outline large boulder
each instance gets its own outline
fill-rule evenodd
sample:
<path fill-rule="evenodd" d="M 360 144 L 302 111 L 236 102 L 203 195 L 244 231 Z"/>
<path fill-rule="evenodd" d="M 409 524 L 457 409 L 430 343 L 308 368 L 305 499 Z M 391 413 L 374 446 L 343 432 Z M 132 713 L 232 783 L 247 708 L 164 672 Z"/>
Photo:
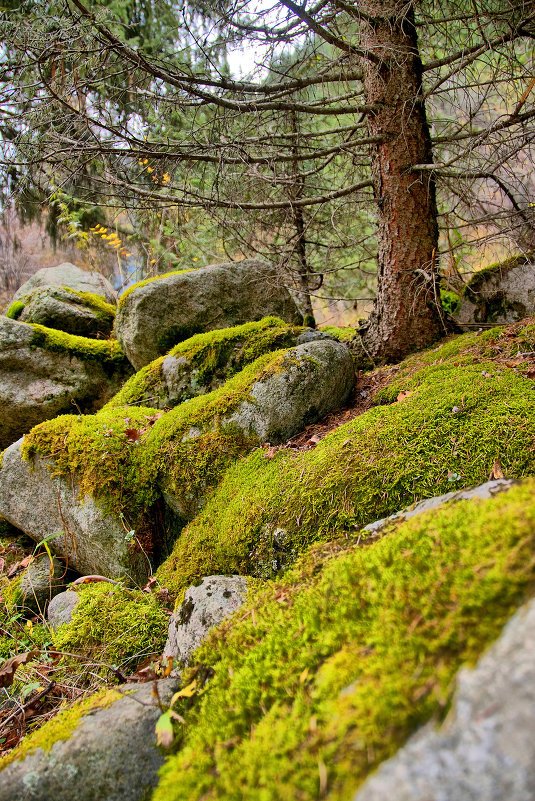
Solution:
<path fill-rule="evenodd" d="M 99 273 L 84 270 L 71 263 L 66 262 L 52 268 L 43 268 L 39 270 L 17 290 L 14 296 L 14 300 L 22 300 L 37 288 L 53 286 L 58 287 L 66 287 L 84 293 L 90 293 L 103 296 L 109 304 L 116 303 L 116 294 L 110 282 Z"/>
<path fill-rule="evenodd" d="M 245 260 L 240 262 L 212 265 L 196 270 L 176 272 L 138 283 L 126 290 L 120 298 L 116 326 L 117 337 L 133 365 L 138 369 L 164 354 L 173 346 L 197 333 L 234 326 L 273 315 L 293 324 L 302 324 L 302 318 L 281 276 L 272 265 L 258 260 Z"/>
<path fill-rule="evenodd" d="M 474 670 L 465 668 L 460 672 L 454 706 L 445 722 L 439 729 L 432 723 L 425 726 L 389 761 L 384 763 L 354 797 L 354 801 L 494 801 L 532 801 L 535 796 L 535 601 L 531 601 L 510 620 L 499 639 L 480 660 Z"/>
<path fill-rule="evenodd" d="M 115 306 L 107 303 L 103 297 L 98 295 L 80 292 L 64 287 L 46 287 L 36 289 L 23 300 L 14 302 L 20 308 L 15 318 L 22 322 L 35 323 L 77 335 L 95 338 L 107 338 L 112 332 L 116 311 Z"/>
<path fill-rule="evenodd" d="M 132 369 L 116 342 L 98 341 L 70 335 L 40 326 L 34 326 L 0 316 L 0 404 L 2 415 L 0 421 L 0 449 L 4 448 L 40 422 L 77 409 L 81 412 L 96 411 L 113 396 L 132 373 Z"/>
<path fill-rule="evenodd" d="M 204 578 L 199 586 L 190 587 L 185 593 L 184 601 L 170 619 L 167 640 L 162 658 L 162 662 L 172 659 L 182 665 L 187 665 L 193 653 L 205 638 L 210 629 L 220 623 L 242 605 L 245 599 L 247 590 L 247 578 L 239 576 L 223 576 L 217 575 Z"/>
<path fill-rule="evenodd" d="M 459 307 L 453 316 L 460 326 L 468 328 L 480 325 L 496 325 L 516 322 L 535 313 L 535 264 L 532 257 L 524 256 L 514 257 L 504 262 L 492 266 L 475 273 L 469 282 L 463 294 Z"/>
<path fill-rule="evenodd" d="M 29 462 L 21 457 L 22 438 L 4 451 L 0 471 L 0 509 L 3 516 L 38 543 L 46 539 L 51 549 L 66 559 L 68 565 L 83 574 L 101 574 L 111 577 L 126 576 L 132 584 L 145 582 L 148 572 L 146 559 L 140 551 L 136 551 L 125 536 L 125 529 L 119 517 L 107 513 L 90 494 L 82 494 L 73 478 L 54 475 L 54 463 L 34 456 Z"/>
<path fill-rule="evenodd" d="M 0 797 L 5 801 L 105 801 L 148 801 L 153 787 L 157 784 L 158 772 L 164 761 L 164 754 L 157 745 L 156 724 L 161 714 L 159 703 L 168 704 L 172 694 L 178 686 L 176 680 L 169 679 L 141 685 L 125 685 L 116 690 L 104 691 L 77 704 L 60 714 L 24 740 L 23 745 L 0 764 Z"/>
<path fill-rule="evenodd" d="M 158 564 L 186 522 L 195 516 L 232 462 L 263 442 L 280 443 L 346 401 L 355 381 L 352 360 L 345 346 L 333 340 L 317 341 L 260 357 L 216 391 L 191 400 L 164 414 L 142 407 L 121 407 L 90 416 L 65 416 L 36 427 L 32 432 L 5 452 L 0 473 L 0 515 L 38 541 L 58 531 L 64 533 L 50 541 L 57 553 L 68 557 L 70 565 L 82 573 L 100 573 L 112 578 L 126 573 L 132 581 L 142 582 L 147 575 L 149 559 Z"/>

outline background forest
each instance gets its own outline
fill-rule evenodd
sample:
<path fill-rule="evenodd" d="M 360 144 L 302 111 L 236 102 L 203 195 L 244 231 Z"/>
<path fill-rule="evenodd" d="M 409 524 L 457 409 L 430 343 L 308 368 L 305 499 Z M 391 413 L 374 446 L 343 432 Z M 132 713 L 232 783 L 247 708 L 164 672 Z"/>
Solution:
<path fill-rule="evenodd" d="M 535 9 L 527 0 L 422 0 L 416 3 L 391 0 L 295 2 L 205 2 L 180 4 L 167 0 L 41 1 L 6 3 L 2 13 L 1 118 L 3 224 L 1 234 L 3 291 L 10 294 L 27 272 L 55 259 L 39 249 L 52 243 L 68 258 L 114 275 L 116 286 L 166 271 L 259 255 L 275 263 L 297 293 L 303 313 L 314 313 L 318 321 L 354 324 L 373 307 L 383 319 L 396 304 L 393 292 L 381 299 L 383 276 L 411 268 L 395 292 L 415 300 L 412 309 L 400 308 L 398 316 L 410 317 L 419 299 L 434 300 L 438 289 L 459 291 L 466 274 L 506 255 L 533 248 L 532 161 L 535 78 L 532 56 Z M 422 324 L 436 333 L 445 325 L 440 313 Z M 421 191 L 413 209 L 405 201 L 418 184 Z M 405 214 L 407 227 L 392 229 Z M 420 243 L 409 254 L 405 242 Z M 392 241 L 404 246 L 394 254 Z M 36 226 L 45 230 L 39 243 Z"/>

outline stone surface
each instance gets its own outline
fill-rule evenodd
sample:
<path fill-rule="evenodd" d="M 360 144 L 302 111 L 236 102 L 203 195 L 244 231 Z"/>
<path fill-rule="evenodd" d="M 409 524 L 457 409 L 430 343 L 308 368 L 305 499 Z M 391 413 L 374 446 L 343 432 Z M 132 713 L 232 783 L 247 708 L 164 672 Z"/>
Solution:
<path fill-rule="evenodd" d="M 19 578 L 14 579 L 17 585 L 17 589 L 15 601 L 17 607 L 23 609 L 26 613 L 43 614 L 50 600 L 64 589 L 65 585 L 66 570 L 65 563 L 52 556 L 52 565 L 48 554 L 42 553 L 35 557 Z"/>
<path fill-rule="evenodd" d="M 14 300 L 22 300 L 36 288 L 49 286 L 68 287 L 77 291 L 102 295 L 108 303 L 114 304 L 116 300 L 116 294 L 110 282 L 99 273 L 83 270 L 71 263 L 66 262 L 52 268 L 43 268 L 39 270 L 26 282 L 18 289 L 14 296 Z"/>
<path fill-rule="evenodd" d="M 273 266 L 256 260 L 214 265 L 182 273 L 173 273 L 128 290 L 120 301 L 116 322 L 117 337 L 132 364 L 138 369 L 169 351 L 172 346 L 196 333 L 228 327 L 274 315 L 290 323 L 300 324 L 302 319 L 295 303 Z"/>
<path fill-rule="evenodd" d="M 526 257 L 518 257 L 506 261 L 492 269 L 487 269 L 475 274 L 469 283 L 462 297 L 460 307 L 453 317 L 461 326 L 470 328 L 482 324 L 506 324 L 515 322 L 535 313 L 535 263 Z"/>
<path fill-rule="evenodd" d="M 0 514 L 38 543 L 49 536 L 49 547 L 57 554 L 68 558 L 68 565 L 82 574 L 100 574 L 113 578 L 125 575 L 132 583 L 145 583 L 148 569 L 145 557 L 133 550 L 125 539 L 125 531 L 119 518 L 105 513 L 91 496 L 79 498 L 76 483 L 63 477 L 54 476 L 43 459 L 34 456 L 29 463 L 21 458 L 22 439 L 12 445 L 4 452 L 0 474 Z"/>
<path fill-rule="evenodd" d="M 280 369 L 255 383 L 248 397 L 229 418 L 229 422 L 246 432 L 256 434 L 261 441 L 273 444 L 282 442 L 323 417 L 329 412 L 342 406 L 347 400 L 354 385 L 354 368 L 347 346 L 333 340 L 321 340 L 300 345 L 287 351 Z"/>
<path fill-rule="evenodd" d="M 34 323 L 46 326 L 80 336 L 107 338 L 111 333 L 114 322 L 114 315 L 111 308 L 107 314 L 86 303 L 77 295 L 62 287 L 45 287 L 34 290 L 25 300 L 25 306 L 17 319 L 21 322 Z"/>
<path fill-rule="evenodd" d="M 161 712 L 153 693 L 153 682 L 140 685 L 125 685 L 118 690 L 123 696 L 107 708 L 97 709 L 82 717 L 77 727 L 68 739 L 55 742 L 49 751 L 38 749 L 23 759 L 11 763 L 0 772 L 0 798 L 4 801 L 99 801 L 148 801 L 157 782 L 157 773 L 164 761 L 164 755 L 156 743 L 155 726 Z M 175 679 L 158 681 L 158 694 L 163 704 L 168 703 L 177 686 Z"/>
<path fill-rule="evenodd" d="M 386 518 L 371 523 L 365 526 L 363 530 L 378 533 L 390 524 L 394 522 L 398 523 L 438 507 L 447 502 L 478 498 L 483 500 L 488 499 L 501 492 L 506 491 L 516 484 L 515 480 L 507 479 L 499 479 L 490 481 L 471 489 L 454 491 L 440 496 L 436 496 L 419 502 Z"/>
<path fill-rule="evenodd" d="M 61 625 L 71 622 L 73 613 L 80 600 L 79 596 L 75 591 L 68 590 L 58 593 L 50 602 L 47 611 L 47 619 L 52 629 L 56 629 Z"/>
<path fill-rule="evenodd" d="M 170 619 L 168 637 L 162 659 L 164 663 L 167 659 L 172 658 L 182 665 L 187 665 L 192 654 L 201 643 L 211 628 L 219 623 L 242 605 L 245 599 L 247 588 L 247 581 L 244 577 L 215 575 L 203 578 L 202 583 L 198 586 L 191 587 L 186 591 L 184 601 Z"/>
<path fill-rule="evenodd" d="M 464 669 L 460 671 L 454 705 L 446 721 L 437 731 L 432 723 L 423 728 L 390 760 L 384 763 L 356 794 L 353 801 L 475 801 L 532 801 L 535 797 L 535 601 L 531 601 L 510 620 L 499 639 L 480 660 L 474 670 Z"/>
<path fill-rule="evenodd" d="M 107 362 L 92 358 L 85 359 L 67 352 L 58 352 L 35 345 L 35 330 L 30 325 L 0 316 L 0 407 L 2 411 L 0 419 L 0 449 L 4 448 L 29 431 L 34 425 L 63 413 L 76 413 L 77 409 L 83 412 L 95 411 L 105 404 L 119 389 L 133 371 L 125 359 Z"/>

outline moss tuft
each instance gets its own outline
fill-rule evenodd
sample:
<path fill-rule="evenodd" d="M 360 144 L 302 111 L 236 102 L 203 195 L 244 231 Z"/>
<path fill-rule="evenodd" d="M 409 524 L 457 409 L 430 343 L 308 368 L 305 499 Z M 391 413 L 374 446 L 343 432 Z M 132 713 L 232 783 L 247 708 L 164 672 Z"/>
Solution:
<path fill-rule="evenodd" d="M 152 282 L 172 276 L 186 273 L 194 271 L 192 267 L 191 269 L 171 271 L 167 273 L 154 276 L 135 283 L 123 291 L 118 301 L 118 306 L 120 309 L 128 296 L 135 290 L 145 286 Z"/>
<path fill-rule="evenodd" d="M 5 316 L 13 320 L 17 320 L 25 307 L 25 303 L 21 301 L 14 301 L 8 308 L 5 313 Z"/>
<path fill-rule="evenodd" d="M 71 623 L 60 625 L 54 635 L 54 646 L 58 651 L 86 656 L 95 662 L 94 670 L 108 672 L 107 666 L 117 666 L 130 672 L 135 668 L 135 664 L 149 656 L 162 653 L 167 634 L 168 616 L 152 595 L 140 591 L 127 589 L 119 585 L 113 586 L 106 582 L 82 586 L 78 591 L 80 601 L 74 610 Z"/>
<path fill-rule="evenodd" d="M 36 324 L 31 324 L 34 332 L 30 344 L 30 348 L 40 348 L 70 357 L 74 357 L 84 361 L 99 361 L 103 366 L 110 365 L 117 366 L 122 364 L 126 367 L 129 363 L 116 340 L 97 340 L 70 334 Z"/>
<path fill-rule="evenodd" d="M 356 334 L 356 329 L 352 327 L 341 327 L 326 325 L 328 326 L 322 326 L 318 329 L 333 336 L 340 342 L 345 342 L 350 341 L 355 338 Z"/>
<path fill-rule="evenodd" d="M 177 745 L 179 752 L 165 763 L 152 801 L 204 801 L 248 799 L 311 801 L 326 793 L 334 801 L 350 798 L 369 774 L 383 760 L 391 756 L 417 727 L 446 711 L 456 673 L 465 662 L 471 664 L 498 635 L 506 621 L 533 590 L 535 575 L 535 482 L 531 480 L 488 501 L 458 502 L 405 522 L 373 545 L 362 546 L 354 538 L 339 548 L 314 548 L 284 580 L 253 588 L 244 608 L 214 631 L 196 653 L 196 661 L 214 675 L 192 707 L 184 700 L 174 708 L 186 718 Z"/>
<path fill-rule="evenodd" d="M 12 762 L 24 759 L 38 749 L 48 753 L 56 742 L 68 740 L 80 723 L 83 717 L 99 709 L 107 708 L 122 697 L 123 693 L 110 689 L 101 691 L 77 703 L 61 712 L 23 740 L 22 744 L 9 753 L 6 757 L 0 759 L 0 771 Z"/>
<path fill-rule="evenodd" d="M 109 409 L 123 406 L 152 404 L 156 406 L 171 405 L 207 392 L 223 383 L 259 357 L 269 352 L 294 345 L 297 336 L 304 329 L 290 326 L 275 317 L 267 317 L 262 320 L 226 329 L 220 329 L 196 335 L 177 345 L 164 357 L 160 357 L 143 368 L 131 378 L 105 408 Z M 176 361 L 176 381 L 184 376 L 184 387 L 180 393 L 180 398 L 173 402 L 169 399 L 167 385 L 162 372 L 164 360 L 172 356 Z"/>
<path fill-rule="evenodd" d="M 534 382 L 504 363 L 504 353 L 535 349 L 535 345 L 525 345 L 535 337 L 534 325 L 515 328 L 514 337 L 508 329 L 458 337 L 436 349 L 409 358 L 400 366 L 396 380 L 376 397 L 381 404 L 328 434 L 313 450 L 297 453 L 284 449 L 268 460 L 260 449 L 230 468 L 217 491 L 176 542 L 172 554 L 158 570 L 158 577 L 176 597 L 203 575 L 236 573 L 265 576 L 265 558 L 258 560 L 257 553 L 276 530 L 283 530 L 285 554 L 297 554 L 314 542 L 350 536 L 368 523 L 386 516 L 421 499 L 486 481 L 498 457 L 508 478 L 535 474 L 535 431 Z M 275 561 L 284 561 L 280 552 Z"/>

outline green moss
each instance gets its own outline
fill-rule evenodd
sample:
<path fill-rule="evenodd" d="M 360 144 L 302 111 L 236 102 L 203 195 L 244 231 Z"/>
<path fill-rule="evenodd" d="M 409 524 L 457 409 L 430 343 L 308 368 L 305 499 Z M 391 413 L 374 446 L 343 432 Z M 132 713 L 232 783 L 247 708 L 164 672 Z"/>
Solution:
<path fill-rule="evenodd" d="M 179 401 L 170 402 L 162 373 L 164 358 L 173 357 L 179 361 L 176 368 L 177 378 L 184 375 L 185 385 L 180 397 L 180 401 L 205 393 L 227 380 L 262 355 L 295 344 L 296 338 L 304 329 L 287 325 L 276 317 L 267 317 L 260 321 L 196 335 L 177 345 L 164 357 L 160 357 L 136 373 L 107 405 L 108 409 L 137 404 L 174 405 Z"/>
<path fill-rule="evenodd" d="M 21 301 L 14 301 L 8 308 L 5 313 L 5 316 L 13 320 L 17 320 L 25 307 L 25 303 Z"/>
<path fill-rule="evenodd" d="M 452 315 L 458 310 L 460 303 L 460 296 L 456 292 L 444 289 L 440 289 L 440 296 L 442 307 L 446 312 Z"/>
<path fill-rule="evenodd" d="M 315 318 L 312 314 L 308 314 L 303 316 L 303 326 L 315 329 L 316 327 L 316 322 Z"/>
<path fill-rule="evenodd" d="M 54 647 L 59 651 L 87 656 L 95 663 L 93 670 L 109 672 L 105 666 L 118 666 L 132 673 L 136 663 L 151 655 L 160 654 L 165 644 L 168 625 L 168 617 L 152 595 L 105 582 L 101 582 L 81 587 L 78 591 L 80 601 L 74 610 L 71 623 L 60 625 L 54 635 Z"/>
<path fill-rule="evenodd" d="M 123 364 L 126 368 L 128 363 L 118 343 L 114 340 L 97 340 L 70 334 L 33 323 L 31 326 L 34 332 L 30 344 L 30 348 L 40 348 L 71 357 L 75 357 L 83 361 L 98 361 L 104 366 L 117 366 Z"/>
<path fill-rule="evenodd" d="M 68 740 L 85 716 L 99 709 L 107 708 L 122 697 L 123 693 L 113 690 L 103 690 L 64 710 L 46 723 L 39 729 L 26 737 L 20 746 L 13 750 L 5 757 L 0 759 L 0 771 L 12 762 L 22 760 L 39 749 L 48 753 L 56 742 Z"/>
<path fill-rule="evenodd" d="M 505 330 L 462 336 L 430 352 L 413 356 L 400 366 L 397 379 L 378 396 L 378 402 L 389 405 L 375 407 L 329 434 L 313 450 L 297 453 L 285 449 L 270 459 L 259 449 L 233 466 L 201 512 L 183 532 L 171 555 L 158 570 L 159 579 L 176 596 L 202 576 L 224 572 L 266 576 L 266 544 L 279 528 L 285 532 L 282 552 L 276 539 L 271 543 L 276 572 L 279 563 L 314 542 L 349 536 L 368 523 L 391 514 L 418 500 L 486 481 L 498 457 L 508 478 L 535 474 L 535 414 L 533 382 L 503 364 L 503 353 L 518 350 L 520 343 L 534 336 L 533 326 L 517 328 L 514 337 Z M 400 392 L 410 393 L 396 403 Z"/>
<path fill-rule="evenodd" d="M 531 481 L 489 501 L 460 502 L 406 521 L 372 546 L 346 541 L 342 553 L 334 547 L 312 550 L 285 579 L 253 589 L 245 607 L 212 633 L 196 654 L 196 661 L 215 674 L 192 707 L 184 700 L 174 708 L 187 719 L 179 738 L 179 752 L 165 763 L 153 801 L 200 801 L 256 799 L 283 801 L 318 799 L 322 773 L 330 800 L 350 799 L 370 772 L 383 760 L 391 756 L 415 729 L 447 708 L 458 668 L 465 663 L 473 664 L 533 588 L 535 576 L 535 482 Z"/>
<path fill-rule="evenodd" d="M 151 277 L 138 282 L 129 287 L 123 292 L 119 298 L 118 305 L 119 309 L 123 305 L 127 297 L 135 290 L 145 286 L 152 282 L 167 278 L 174 275 L 184 274 L 195 270 L 191 269 L 187 269 L 185 270 L 177 270 Z"/>
<path fill-rule="evenodd" d="M 116 307 L 108 303 L 103 296 L 97 294 L 86 292 L 80 292 L 68 287 L 61 288 L 73 296 L 73 301 L 91 310 L 97 319 L 103 326 L 112 328 L 116 313 Z"/>
<path fill-rule="evenodd" d="M 222 387 L 206 395 L 195 398 L 164 414 L 148 408 L 136 407 L 106 409 L 92 416 L 66 415 L 40 424 L 24 437 L 22 456 L 29 461 L 35 453 L 43 457 L 53 456 L 51 468 L 61 475 L 72 476 L 79 483 L 81 495 L 92 494 L 109 511 L 124 515 L 130 529 L 145 524 L 143 517 L 159 499 L 162 485 L 180 498 L 184 517 L 192 516 L 232 462 L 259 443 L 255 436 L 247 436 L 225 422 L 225 418 L 247 398 L 255 382 L 280 368 L 286 351 L 276 351 L 264 355 L 246 367 Z"/>
<path fill-rule="evenodd" d="M 338 340 L 342 342 L 349 341 L 355 338 L 356 334 L 356 329 L 352 327 L 341 327 L 326 325 L 328 326 L 322 326 L 318 329 L 333 336 Z"/>

